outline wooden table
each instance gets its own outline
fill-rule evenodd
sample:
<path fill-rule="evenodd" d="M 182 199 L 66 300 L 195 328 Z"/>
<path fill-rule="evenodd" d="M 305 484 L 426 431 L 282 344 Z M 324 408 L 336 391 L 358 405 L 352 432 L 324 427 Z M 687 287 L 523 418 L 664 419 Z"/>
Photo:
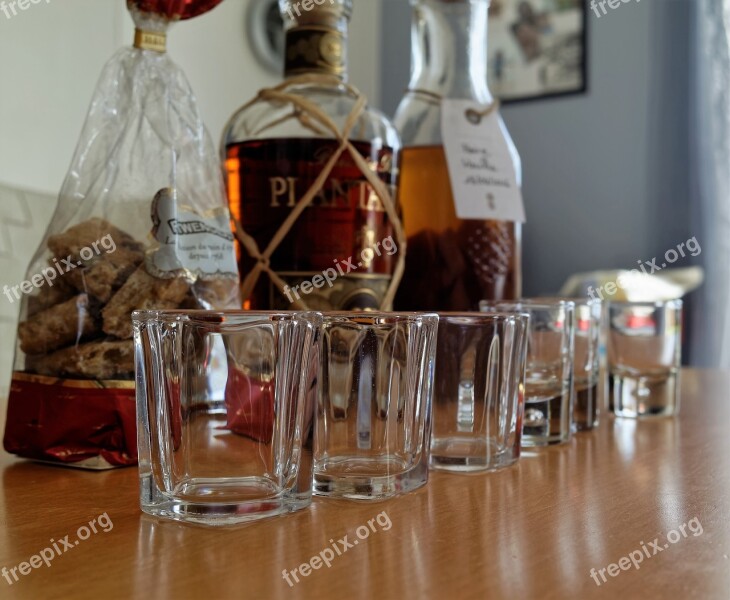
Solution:
<path fill-rule="evenodd" d="M 684 373 L 682 417 L 648 422 L 605 419 L 599 431 L 580 435 L 568 445 L 524 456 L 517 466 L 494 474 L 475 476 L 433 474 L 427 488 L 385 503 L 347 503 L 315 499 L 310 510 L 229 530 L 213 530 L 150 519 L 138 511 L 136 469 L 96 473 L 44 466 L 1 456 L 2 490 L 0 497 L 0 567 L 13 568 L 55 542 L 63 554 L 24 575 L 11 585 L 0 576 L 0 598 L 47 599 L 55 598 L 254 599 L 298 598 L 427 599 L 639 598 L 730 599 L 730 373 L 690 371 Z M 346 535 L 351 548 L 308 574 L 290 587 L 282 573 L 299 567 Z M 114 527 L 104 520 L 77 545 L 72 544 L 80 528 L 104 512 Z M 633 552 L 639 568 L 605 570 L 606 584 L 599 571 Z M 380 514 L 367 535 L 355 545 L 356 531 Z M 643 543 L 651 557 L 638 562 Z M 68 534 L 70 548 L 58 542 Z"/>

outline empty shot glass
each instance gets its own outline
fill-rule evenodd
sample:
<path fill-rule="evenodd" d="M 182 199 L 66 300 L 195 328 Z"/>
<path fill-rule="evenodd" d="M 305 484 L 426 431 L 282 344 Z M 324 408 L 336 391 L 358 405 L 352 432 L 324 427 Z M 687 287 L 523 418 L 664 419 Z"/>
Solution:
<path fill-rule="evenodd" d="M 599 419 L 600 348 L 603 308 L 602 302 L 598 299 L 583 298 L 572 300 L 575 305 L 574 377 L 573 420 L 573 431 L 589 431 L 598 426 Z"/>
<path fill-rule="evenodd" d="M 537 447 L 568 442 L 572 435 L 573 393 L 574 316 L 575 306 L 573 301 L 545 299 L 527 299 L 511 302 L 481 302 L 482 311 L 495 311 L 526 313 L 530 316 L 527 347 L 527 359 L 525 383 L 525 409 L 522 447 Z"/>
<path fill-rule="evenodd" d="M 680 403 L 680 384 L 682 317 L 683 304 L 680 299 L 662 302 L 610 302 L 608 306 L 609 320 L 608 358 L 609 362 L 609 391 L 615 416 L 631 418 L 671 416 L 678 414 Z"/>
<path fill-rule="evenodd" d="M 314 493 L 323 496 L 363 500 L 382 499 L 413 490 L 427 483 L 428 474 L 428 454 L 431 430 L 431 400 L 438 319 L 436 314 L 363 312 L 359 313 L 325 313 L 321 336 L 322 345 L 318 399 L 315 420 L 314 455 Z"/>
<path fill-rule="evenodd" d="M 524 386 L 527 332 L 529 316 L 517 314 L 473 314 L 439 313 L 438 342 L 433 394 L 433 425 L 430 465 L 433 469 L 461 472 L 472 472 L 496 470 L 513 464 L 519 459 L 522 433 L 522 421 L 524 409 Z"/>
<path fill-rule="evenodd" d="M 312 503 L 312 459 L 311 434 L 318 362 L 318 339 L 321 315 L 288 313 L 183 311 L 152 311 L 134 312 L 133 317 L 135 341 L 140 493 L 141 509 L 150 515 L 208 525 L 230 525 L 302 509 Z"/>

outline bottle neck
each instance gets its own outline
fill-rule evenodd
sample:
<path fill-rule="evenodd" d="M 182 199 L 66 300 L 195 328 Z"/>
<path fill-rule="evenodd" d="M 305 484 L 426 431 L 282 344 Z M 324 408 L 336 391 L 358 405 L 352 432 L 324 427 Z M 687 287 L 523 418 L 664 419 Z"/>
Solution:
<path fill-rule="evenodd" d="M 412 71 L 410 88 L 450 98 L 472 99 L 486 104 L 494 101 L 487 84 L 487 39 L 489 0 L 415 0 L 412 27 Z"/>
<path fill-rule="evenodd" d="M 348 75 L 347 46 L 349 27 L 349 19 L 345 16 L 340 16 L 320 19 L 294 19 L 289 22 L 286 32 L 285 57 L 285 77 L 309 74 L 319 74 L 334 75 L 346 82 Z"/>

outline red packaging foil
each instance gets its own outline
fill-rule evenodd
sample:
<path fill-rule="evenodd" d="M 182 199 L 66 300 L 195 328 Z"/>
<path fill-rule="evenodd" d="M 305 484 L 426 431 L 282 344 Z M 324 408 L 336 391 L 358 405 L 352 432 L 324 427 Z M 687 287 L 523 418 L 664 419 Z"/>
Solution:
<path fill-rule="evenodd" d="M 134 465 L 137 461 L 135 382 L 108 382 L 67 380 L 15 372 L 11 383 L 4 443 L 5 451 L 25 458 L 97 469 Z"/>
<path fill-rule="evenodd" d="M 98 469 L 135 465 L 137 460 L 135 383 L 123 381 L 109 382 L 68 380 L 16 372 L 11 383 L 4 443 L 6 452 L 26 458 L 87 468 Z M 257 381 L 231 367 L 225 393 L 225 403 L 228 410 L 227 429 L 233 433 L 266 443 L 272 440 L 274 421 L 274 384 Z M 167 399 L 173 405 L 172 432 L 174 448 L 179 448 L 182 437 L 179 384 L 168 380 Z"/>
<path fill-rule="evenodd" d="M 128 0 L 128 7 L 134 7 L 143 12 L 152 13 L 163 16 L 171 20 L 183 20 L 193 18 L 211 10 L 217 6 L 222 0 Z"/>
<path fill-rule="evenodd" d="M 238 435 L 242 435 L 263 443 L 270 443 L 273 436 L 274 420 L 274 400 L 275 386 L 274 382 L 264 382 L 251 378 L 234 367 L 230 367 L 225 393 L 225 400 L 227 411 L 227 429 Z"/>

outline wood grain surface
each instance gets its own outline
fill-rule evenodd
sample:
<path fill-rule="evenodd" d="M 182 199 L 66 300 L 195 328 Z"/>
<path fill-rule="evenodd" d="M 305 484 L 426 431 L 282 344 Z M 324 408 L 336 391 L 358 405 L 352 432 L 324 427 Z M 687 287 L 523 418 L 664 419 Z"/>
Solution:
<path fill-rule="evenodd" d="M 213 530 L 147 518 L 138 509 L 136 469 L 105 472 L 84 472 L 21 461 L 5 454 L 0 457 L 0 566 L 10 570 L 56 543 L 63 554 L 23 575 L 0 577 L 0 598 L 19 599 L 87 598 L 316 599 L 613 599 L 730 599 L 730 373 L 686 370 L 683 377 L 683 404 L 680 418 L 643 422 L 605 418 L 598 431 L 578 435 L 570 444 L 524 455 L 516 466 L 494 474 L 471 476 L 432 473 L 427 488 L 385 503 L 350 503 L 315 499 L 310 510 L 233 529 Z M 281 571 L 292 571 L 333 545 L 352 545 L 311 573 L 289 586 Z M 639 568 L 620 569 L 618 562 L 633 552 Z M 599 571 L 617 562 L 618 574 L 602 582 Z M 106 513 L 114 528 L 102 517 L 94 532 L 78 529 Z M 591 577 L 595 568 L 600 586 Z"/>

